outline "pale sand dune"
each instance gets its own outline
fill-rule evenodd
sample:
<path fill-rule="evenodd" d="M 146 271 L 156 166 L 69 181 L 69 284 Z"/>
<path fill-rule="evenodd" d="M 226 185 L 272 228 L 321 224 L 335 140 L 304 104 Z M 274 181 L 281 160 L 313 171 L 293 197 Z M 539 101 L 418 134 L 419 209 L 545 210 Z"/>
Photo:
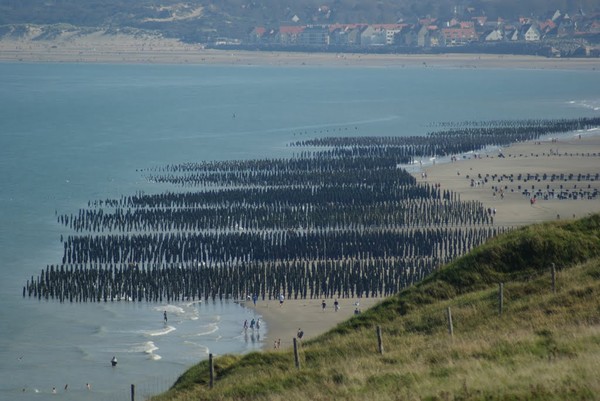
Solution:
<path fill-rule="evenodd" d="M 204 49 L 202 45 L 183 43 L 177 40 L 148 35 L 105 34 L 100 31 L 84 35 L 67 32 L 51 40 L 32 40 L 36 36 L 16 39 L 6 37 L 0 40 L 0 61 L 9 62 L 65 62 L 88 63 L 151 63 L 174 64 L 303 66 L 338 66 L 446 68 L 496 68 L 600 70 L 600 59 L 588 58 L 550 58 L 535 56 L 472 54 L 411 55 L 399 54 L 310 53 L 295 52 L 233 51 Z"/>

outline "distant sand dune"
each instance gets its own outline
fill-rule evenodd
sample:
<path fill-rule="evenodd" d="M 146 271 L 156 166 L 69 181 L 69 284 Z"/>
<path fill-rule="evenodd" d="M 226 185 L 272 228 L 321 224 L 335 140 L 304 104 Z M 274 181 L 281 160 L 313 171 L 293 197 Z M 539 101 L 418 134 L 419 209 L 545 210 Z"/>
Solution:
<path fill-rule="evenodd" d="M 329 53 L 273 52 L 209 50 L 200 44 L 188 44 L 145 31 L 130 33 L 123 31 L 77 31 L 73 26 L 48 40 L 39 40 L 44 31 L 42 27 L 29 26 L 30 33 L 24 36 L 16 36 L 6 35 L 0 39 L 0 61 L 39 62 L 123 63 L 151 63 L 245 65 L 314 66 L 408 67 L 429 68 L 503 68 L 600 70 L 600 60 L 591 58 L 549 58 L 534 56 L 472 54 L 451 54 L 429 55 Z M 203 11 L 197 9 L 184 14 L 177 14 L 167 18 L 197 18 Z"/>

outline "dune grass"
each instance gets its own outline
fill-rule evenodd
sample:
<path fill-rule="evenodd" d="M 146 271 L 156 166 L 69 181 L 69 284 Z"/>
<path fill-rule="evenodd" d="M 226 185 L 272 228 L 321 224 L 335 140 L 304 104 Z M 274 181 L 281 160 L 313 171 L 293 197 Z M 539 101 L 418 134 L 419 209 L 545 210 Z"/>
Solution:
<path fill-rule="evenodd" d="M 600 399 L 600 245 L 600 214 L 579 221 L 554 223 L 525 227 L 494 239 L 439 270 L 421 283 L 385 300 L 371 309 L 343 323 L 322 336 L 302 344 L 300 350 L 301 369 L 295 369 L 293 351 L 264 351 L 241 356 L 221 356 L 215 359 L 216 382 L 213 389 L 209 389 L 208 362 L 201 362 L 183 374 L 168 392 L 152 398 L 153 401 L 222 400 L 587 400 Z M 500 317 L 498 308 L 498 282 L 504 282 L 504 309 Z M 384 354 L 377 353 L 376 325 L 382 327 Z M 451 308 L 455 335 L 450 337 L 447 326 L 446 308 Z M 552 291 L 550 267 L 553 263 L 558 268 L 556 293 Z"/>

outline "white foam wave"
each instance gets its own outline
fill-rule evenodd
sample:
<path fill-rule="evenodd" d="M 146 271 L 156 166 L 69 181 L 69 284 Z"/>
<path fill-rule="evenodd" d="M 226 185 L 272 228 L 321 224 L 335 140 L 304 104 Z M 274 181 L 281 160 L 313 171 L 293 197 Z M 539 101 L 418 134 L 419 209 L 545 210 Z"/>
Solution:
<path fill-rule="evenodd" d="M 172 326 L 166 326 L 164 329 L 152 331 L 144 331 L 142 332 L 144 335 L 153 337 L 166 335 L 176 330 L 176 328 Z"/>
<path fill-rule="evenodd" d="M 598 100 L 580 100 L 578 101 L 572 100 L 567 102 L 568 104 L 583 108 L 592 110 L 596 111 L 600 110 L 600 101 Z"/>
<path fill-rule="evenodd" d="M 148 342 L 134 344 L 128 351 L 128 352 L 137 353 L 143 353 L 150 354 L 159 349 L 155 344 L 153 341 L 146 341 Z"/>
<path fill-rule="evenodd" d="M 147 355 L 148 359 L 155 360 L 159 360 L 163 358 L 159 355 L 154 353 L 159 349 L 153 341 L 148 341 L 143 343 L 138 343 L 133 346 L 127 351 L 133 353 L 142 353 Z"/>
<path fill-rule="evenodd" d="M 165 311 L 168 313 L 170 313 L 178 315 L 182 315 L 186 312 L 185 311 L 182 307 L 174 305 L 168 304 L 169 305 L 161 306 L 157 306 L 153 308 L 154 310 L 162 312 Z"/>

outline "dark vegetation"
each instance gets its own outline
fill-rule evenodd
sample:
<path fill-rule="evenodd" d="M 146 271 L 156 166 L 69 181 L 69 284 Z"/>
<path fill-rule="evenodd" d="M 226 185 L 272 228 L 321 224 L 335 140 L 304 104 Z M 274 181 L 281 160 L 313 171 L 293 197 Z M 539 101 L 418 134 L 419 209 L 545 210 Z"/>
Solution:
<path fill-rule="evenodd" d="M 565 0 L 530 0 L 526 1 L 508 0 L 462 0 L 458 1 L 442 0 L 423 1 L 419 0 L 381 1 L 336 0 L 332 1 L 305 0 L 301 1 L 283 0 L 223 0 L 219 1 L 193 0 L 182 2 L 174 0 L 157 1 L 153 0 L 124 1 L 120 0 L 88 0 L 84 1 L 70 0 L 5 0 L 0 3 L 0 25 L 29 24 L 49 25 L 54 24 L 69 24 L 79 27 L 107 27 L 115 29 L 134 28 L 160 31 L 166 36 L 193 42 L 209 42 L 219 36 L 244 38 L 252 27 L 259 26 L 276 27 L 280 25 L 293 24 L 292 17 L 297 16 L 302 24 L 365 23 L 395 23 L 401 20 L 414 20 L 428 16 L 447 20 L 453 17 L 456 10 L 462 11 L 472 8 L 480 15 L 487 15 L 491 20 L 499 17 L 515 19 L 519 16 L 545 15 L 551 10 L 561 9 L 574 15 L 580 7 L 590 11 L 598 6 L 595 0 L 583 0 L 576 3 Z M 203 7 L 200 15 L 189 17 L 191 11 Z M 326 6 L 328 11 L 324 13 L 322 6 Z"/>

